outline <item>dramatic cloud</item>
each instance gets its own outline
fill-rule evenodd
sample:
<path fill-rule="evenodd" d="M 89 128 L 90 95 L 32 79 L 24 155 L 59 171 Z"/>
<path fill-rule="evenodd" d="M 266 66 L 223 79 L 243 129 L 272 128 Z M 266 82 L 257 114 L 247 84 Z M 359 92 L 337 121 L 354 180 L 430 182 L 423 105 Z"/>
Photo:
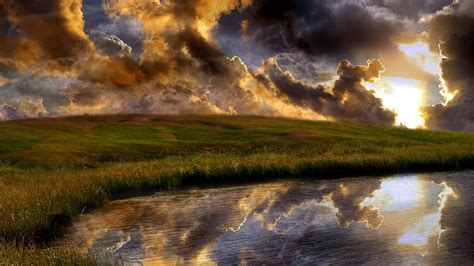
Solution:
<path fill-rule="evenodd" d="M 320 1 L 304 1 L 284 0 L 277 3 L 273 1 L 261 0 L 254 3 L 254 10 L 247 34 L 256 34 L 257 39 L 265 43 L 275 51 L 282 52 L 295 48 L 299 49 L 313 55 L 349 54 L 357 50 L 381 49 L 392 45 L 390 37 L 402 31 L 404 23 L 385 9 L 372 7 L 373 11 L 359 4 L 348 2 Z"/>
<path fill-rule="evenodd" d="M 224 39 L 223 47 L 227 52 L 237 51 L 246 57 L 246 49 L 252 50 L 263 57 L 268 56 L 268 49 L 274 53 L 293 53 L 301 51 L 314 60 L 318 60 L 329 57 L 337 62 L 343 59 L 351 60 L 360 63 L 372 57 L 379 57 L 387 53 L 394 53 L 398 50 L 393 38 L 405 32 L 413 33 L 418 31 L 417 23 L 405 14 L 397 14 L 392 10 L 382 5 L 368 1 L 305 1 L 289 0 L 279 1 L 255 0 L 252 6 L 240 13 L 234 12 L 227 16 L 222 18 L 221 24 L 216 33 Z M 245 42 L 237 40 L 236 34 L 244 35 Z M 399 52 L 398 57 L 403 59 L 403 54 Z M 225 40 L 234 38 L 234 42 Z M 264 49 L 259 47 L 263 44 Z M 255 51 L 255 47 L 260 48 Z"/>
<path fill-rule="evenodd" d="M 464 264 L 473 260 L 472 226 L 466 222 L 474 217 L 472 172 L 416 176 L 416 175 L 391 178 L 347 179 L 344 180 L 281 182 L 247 186 L 207 189 L 186 190 L 171 193 L 163 192 L 155 197 L 145 197 L 119 201 L 85 213 L 67 229 L 59 244 L 82 250 L 91 250 L 130 260 L 153 264 L 210 264 L 214 263 L 231 264 L 247 263 L 264 264 L 317 261 L 327 263 L 343 261 L 349 261 L 359 264 L 379 262 L 381 257 L 386 262 L 427 263 L 431 264 L 444 263 Z M 334 249 L 338 256 L 334 260 Z"/>
<path fill-rule="evenodd" d="M 438 85 L 434 66 L 423 64 L 423 56 L 416 60 L 398 46 L 403 43 L 428 42 L 433 53 L 440 53 L 445 57 L 441 63 L 444 95 L 455 95 L 447 104 L 425 109 L 426 127 L 445 129 L 474 130 L 470 105 L 473 100 L 472 85 L 472 49 L 473 7 L 470 1 L 431 0 L 423 1 L 372 0 L 332 1 L 305 1 L 229 0 L 216 2 L 200 0 L 173 1 L 137 0 L 45 0 L 26 1 L 0 0 L 0 116 L 4 119 L 89 113 L 144 112 L 157 113 L 202 113 L 247 114 L 324 119 L 391 125 L 396 121 L 396 111 L 386 109 L 384 97 L 366 88 L 366 83 L 375 81 L 385 68 L 384 76 L 414 79 L 425 83 L 426 99 L 439 99 L 435 92 Z"/>
<path fill-rule="evenodd" d="M 3 117 L 12 117 L 10 109 L 15 109 L 18 117 L 28 117 L 42 115 L 59 115 L 79 113 L 81 109 L 95 113 L 110 112 L 151 112 L 174 113 L 187 112 L 210 113 L 245 113 L 275 115 L 283 115 L 278 109 L 265 102 L 261 103 L 253 93 L 241 87 L 240 83 L 248 73 L 245 66 L 236 59 L 230 59 L 214 45 L 208 32 L 215 24 L 215 18 L 227 10 L 240 6 L 240 2 L 230 2 L 216 9 L 205 2 L 172 3 L 161 4 L 147 0 L 136 6 L 135 1 L 108 1 L 103 5 L 113 20 L 125 7 L 128 15 L 142 21 L 146 36 L 142 58 L 137 61 L 132 56 L 132 48 L 118 37 L 99 30 L 85 34 L 80 1 L 58 1 L 28 3 L 13 1 L 7 2 L 2 10 L 2 22 L 8 23 L 8 29 L 2 33 L 2 48 L 12 49 L 3 53 L 2 60 L 5 96 L 3 100 L 9 106 Z M 72 81 L 67 85 L 60 85 L 62 89 L 54 90 L 49 87 L 43 87 L 47 82 L 28 82 L 29 90 L 46 93 L 33 95 L 42 112 L 29 112 L 22 114 L 19 106 L 31 100 L 24 97 L 24 91 L 13 91 L 26 85 L 22 81 L 34 75 L 34 79 L 53 79 L 57 75 L 69 77 Z M 171 19 L 179 25 L 175 28 L 166 28 L 158 26 L 163 19 Z M 71 97 L 71 91 L 76 92 L 79 88 L 81 97 Z M 29 52 L 28 56 L 10 55 L 17 52 Z M 295 108 L 295 115 L 303 113 Z M 70 100 L 55 101 L 66 98 Z M 91 103 L 102 103 L 95 106 Z"/>
<path fill-rule="evenodd" d="M 472 1 L 455 1 L 452 5 L 432 16 L 426 18 L 428 25 L 428 30 L 429 38 L 432 49 L 440 51 L 443 57 L 441 64 L 441 76 L 444 82 L 444 87 L 443 91 L 449 101 L 445 104 L 441 104 L 431 107 L 425 109 L 425 118 L 427 126 L 432 128 L 471 131 L 474 130 L 474 68 L 473 64 L 474 56 L 474 5 Z"/>
<path fill-rule="evenodd" d="M 42 64 L 42 67 L 61 68 L 70 68 L 74 63 L 75 57 L 93 48 L 92 44 L 83 30 L 84 24 L 82 17 L 82 1 L 78 0 L 69 0 L 65 1 L 55 0 L 51 1 L 3 0 L 2 2 L 3 12 L 3 19 L 2 23 L 7 23 L 9 27 L 6 33 L 3 33 L 0 39 L 1 58 L 13 58 L 23 63 L 31 63 Z"/>
<path fill-rule="evenodd" d="M 64 244 L 85 249 L 92 249 L 98 252 L 113 252 L 117 255 L 121 255 L 126 259 L 130 259 L 127 249 L 132 249 L 134 254 L 150 254 L 157 251 L 153 259 L 155 264 L 172 264 L 178 261 L 188 264 L 198 264 L 202 262 L 211 262 L 213 258 L 202 255 L 219 248 L 218 240 L 229 234 L 237 233 L 249 223 L 257 223 L 276 239 L 285 233 L 278 231 L 285 227 L 278 224 L 292 215 L 297 209 L 322 210 L 331 217 L 331 222 L 347 228 L 353 222 L 365 223 L 367 228 L 377 228 L 382 222 L 383 218 L 374 206 L 362 206 L 363 199 L 372 197 L 374 192 L 379 189 L 382 181 L 379 179 L 332 182 L 318 182 L 307 184 L 292 184 L 280 183 L 258 186 L 246 186 L 223 189 L 212 189 L 160 195 L 161 196 L 145 200 L 140 199 L 130 202 L 118 202 L 98 211 L 82 216 L 80 222 L 76 223 L 66 232 L 72 241 Z M 291 234 L 299 235 L 298 228 L 290 228 Z M 334 207 L 325 206 L 324 202 L 332 202 Z M 171 202 L 175 207 L 172 213 L 169 208 Z"/>
<path fill-rule="evenodd" d="M 240 24 L 240 33 L 249 38 L 254 36 L 256 41 L 261 43 L 277 52 L 284 52 L 301 50 L 311 55 L 325 56 L 348 57 L 360 55 L 371 57 L 384 53 L 385 49 L 391 50 L 396 49 L 396 40 L 413 38 L 425 26 L 417 22 L 422 16 L 433 13 L 450 4 L 453 0 L 413 0 L 409 1 L 397 0 L 364 0 L 332 1 L 328 0 L 314 1 L 282 0 L 277 2 L 266 0 L 254 0 L 252 6 L 248 9 L 223 19 L 220 34 L 235 33 L 235 26 Z"/>
<path fill-rule="evenodd" d="M 320 203 L 324 201 L 331 201 L 336 210 L 336 220 L 339 226 L 345 228 L 354 222 L 365 222 L 367 228 L 376 228 L 381 225 L 383 218 L 376 207 L 371 205 L 362 205 L 364 199 L 372 197 L 374 192 L 380 188 L 382 181 L 377 179 L 371 179 L 363 182 L 354 180 L 341 182 L 329 182 L 326 184 L 313 184 L 313 186 L 301 186 L 297 185 L 291 186 L 285 191 L 280 191 L 275 197 L 270 200 L 265 200 L 249 214 L 256 215 L 257 219 L 269 230 L 275 230 L 280 219 L 290 216 L 298 207 L 303 207 L 311 203 Z"/>
<path fill-rule="evenodd" d="M 389 9 L 394 13 L 400 16 L 407 17 L 416 20 L 420 19 L 424 15 L 433 13 L 452 3 L 452 0 L 412 0 L 408 1 L 404 0 L 369 0 L 365 2 Z"/>
<path fill-rule="evenodd" d="M 370 58 L 378 58 L 385 64 L 384 76 L 430 81 L 429 85 L 422 88 L 430 99 L 440 99 L 437 73 L 430 72 L 400 49 L 399 44 L 413 43 L 421 37 L 420 32 L 425 29 L 425 25 L 418 22 L 420 17 L 440 9 L 450 1 L 356 1 L 301 1 L 293 0 L 279 1 L 277 5 L 271 1 L 260 1 L 256 0 L 251 7 L 241 11 L 235 11 L 223 17 L 215 33 L 220 44 L 227 53 L 239 56 L 252 67 L 258 67 L 261 62 L 272 56 L 284 71 L 290 71 L 297 80 L 313 85 L 320 83 L 326 85 L 333 81 L 338 63 L 343 60 L 348 60 L 354 64 L 363 64 Z"/>
<path fill-rule="evenodd" d="M 380 100 L 362 86 L 361 82 L 372 80 L 367 76 L 378 73 L 356 73 L 364 76 L 350 79 L 345 72 L 360 69 L 371 72 L 371 68 L 347 66 L 336 83 L 330 94 L 313 95 L 320 89 L 304 92 L 313 99 L 302 99 L 296 81 L 288 74 L 289 84 L 277 79 L 275 66 L 265 65 L 261 68 L 270 68 L 263 74 L 255 74 L 237 57 L 230 57 L 219 48 L 212 32 L 222 16 L 237 9 L 244 10 L 254 5 L 257 10 L 262 7 L 259 2 L 241 1 L 224 1 L 217 4 L 206 1 L 136 1 L 128 0 L 88 1 L 84 7 L 92 21 L 100 26 L 88 24 L 86 35 L 81 0 L 38 2 L 32 4 L 20 1 L 7 1 L 1 13 L 7 29 L 2 32 L 2 80 L 3 107 L 1 111 L 3 119 L 70 114 L 119 112 L 186 113 L 213 113 L 278 115 L 298 117 L 338 119 L 381 124 L 393 124 L 393 114 L 383 109 Z M 117 21 L 125 21 L 136 23 L 139 35 L 143 38 L 138 59 L 132 46 L 115 34 L 113 28 Z M 103 13 L 92 11 L 93 4 L 103 8 Z M 322 96 L 328 102 L 319 107 L 317 103 Z M 322 79 L 330 81 L 329 71 Z M 301 104 L 305 101 L 314 102 L 311 104 Z M 127 40 L 133 34 L 124 35 Z M 107 23 L 105 17 L 112 22 Z"/>
<path fill-rule="evenodd" d="M 470 251 L 474 250 L 474 244 L 472 240 L 474 236 L 471 225 L 465 222 L 474 219 L 474 207 L 473 209 L 474 199 L 473 194 L 474 188 L 473 184 L 469 181 L 472 177 L 472 172 L 464 172 L 466 173 L 450 174 L 446 177 L 434 175 L 435 176 L 425 176 L 424 179 L 444 186 L 450 189 L 452 193 L 448 193 L 440 195 L 441 206 L 439 212 L 441 217 L 439 223 L 442 229 L 437 240 L 437 245 L 440 251 L 444 251 L 432 259 L 438 262 L 442 261 L 460 264 L 466 261 L 472 261 L 474 258 L 474 254 Z"/>
<path fill-rule="evenodd" d="M 371 82 L 378 78 L 380 74 L 385 69 L 379 60 L 369 60 L 367 66 L 354 66 L 347 60 L 340 62 L 337 70 L 338 78 L 334 83 L 333 88 L 326 88 L 321 85 L 314 87 L 296 81 L 294 77 L 288 72 L 283 72 L 282 70 L 274 60 L 270 60 L 265 63 L 262 68 L 263 73 L 269 78 L 264 82 L 270 82 L 278 92 L 288 97 L 292 103 L 309 108 L 318 113 L 339 120 L 344 121 L 367 122 L 375 124 L 390 125 L 394 123 L 395 119 L 395 114 L 388 110 L 384 109 L 381 100 L 374 96 L 374 92 L 370 91 L 362 85 L 362 82 Z"/>

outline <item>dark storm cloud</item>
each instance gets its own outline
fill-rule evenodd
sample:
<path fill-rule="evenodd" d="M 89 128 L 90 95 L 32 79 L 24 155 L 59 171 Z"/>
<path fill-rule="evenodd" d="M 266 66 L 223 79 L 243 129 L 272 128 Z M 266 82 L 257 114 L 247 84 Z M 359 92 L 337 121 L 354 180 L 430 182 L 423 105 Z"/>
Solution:
<path fill-rule="evenodd" d="M 453 0 L 368 0 L 366 2 L 372 5 L 376 5 L 382 7 L 388 8 L 394 13 L 398 15 L 410 18 L 416 20 L 420 19 L 423 15 L 435 13 L 436 11 L 440 10 L 444 7 L 447 6 L 453 2 Z"/>
<path fill-rule="evenodd" d="M 471 240 L 474 239 L 474 235 L 471 222 L 465 222 L 474 220 L 474 196 L 473 198 L 474 184 L 472 181 L 473 175 L 471 171 L 446 174 L 425 175 L 421 177 L 426 180 L 449 188 L 449 192 L 440 196 L 441 203 L 439 212 L 440 216 L 439 224 L 442 230 L 437 240 L 438 253 L 431 259 L 437 263 L 444 262 L 448 264 L 455 264 L 462 265 L 474 261 L 474 242 Z"/>
<path fill-rule="evenodd" d="M 189 28 L 178 35 L 178 39 L 181 44 L 188 49 L 193 58 L 197 60 L 202 71 L 206 72 L 212 75 L 227 75 L 230 71 L 228 61 L 225 54 L 217 47 L 213 45 L 207 41 L 200 35 L 194 30 Z"/>
<path fill-rule="evenodd" d="M 381 99 L 377 98 L 374 93 L 363 86 L 361 82 L 370 82 L 379 77 L 380 73 L 384 71 L 384 67 L 379 60 L 374 59 L 369 61 L 367 66 L 353 65 L 347 60 L 341 61 L 337 68 L 337 73 L 338 77 L 332 88 L 326 88 L 321 85 L 315 87 L 296 81 L 294 77 L 288 72 L 283 72 L 275 61 L 267 61 L 262 68 L 268 80 L 261 77 L 262 82 L 271 82 L 278 92 L 288 97 L 292 103 L 309 108 L 316 112 L 333 118 L 337 120 L 345 121 L 362 122 L 385 125 L 392 125 L 395 120 L 395 114 L 384 108 Z"/>
<path fill-rule="evenodd" d="M 301 1 L 293 0 L 277 1 L 255 0 L 251 8 L 233 12 L 221 18 L 219 27 L 215 31 L 218 41 L 226 53 L 239 56 L 252 67 L 258 67 L 262 61 L 269 57 L 275 57 L 281 68 L 292 72 L 296 79 L 314 83 L 332 81 L 336 65 L 342 60 L 348 60 L 356 64 L 363 64 L 369 58 L 379 58 L 386 66 L 386 76 L 399 76 L 414 79 L 430 79 L 433 75 L 424 70 L 397 48 L 402 35 L 411 37 L 410 41 L 414 40 L 413 36 L 422 30 L 422 27 L 412 15 L 416 13 L 421 15 L 444 5 L 444 1 L 433 1 L 421 3 L 420 1 L 348 1 Z M 396 7 L 401 7 L 397 12 Z"/>
<path fill-rule="evenodd" d="M 446 182 L 448 186 L 452 187 L 457 196 L 449 196 L 444 203 L 444 207 L 441 211 L 441 216 L 440 223 L 444 230 L 440 233 L 439 240 L 442 249 L 447 250 L 450 256 L 444 260 L 451 261 L 474 261 L 474 255 L 472 252 L 474 249 L 474 243 L 472 240 L 474 236 L 471 224 L 465 221 L 471 221 L 474 217 L 474 209 L 473 207 L 474 201 L 472 197 L 473 186 L 471 182 L 464 180 L 460 183 L 450 180 Z"/>
<path fill-rule="evenodd" d="M 442 43 L 446 41 L 453 35 L 461 35 L 473 30 L 474 20 L 474 4 L 472 1 L 460 0 L 455 2 L 445 9 L 433 15 L 425 17 L 428 25 L 428 38 L 431 49 L 438 51 L 439 43 Z"/>
<path fill-rule="evenodd" d="M 432 107 L 425 108 L 425 118 L 427 126 L 432 128 L 471 131 L 474 130 L 474 53 L 474 2 L 470 1 L 457 1 L 448 8 L 427 19 L 429 39 L 432 49 L 440 51 L 443 56 L 441 64 L 441 76 L 445 84 L 444 91 L 455 96 L 451 100 L 444 105 L 440 104 Z"/>
<path fill-rule="evenodd" d="M 294 77 L 299 81 L 304 81 L 309 82 L 314 84 L 321 83 L 329 82 L 334 80 L 336 74 L 333 68 L 337 65 L 330 62 L 333 60 L 318 60 L 320 61 L 313 60 L 302 53 L 280 53 L 274 57 L 279 67 L 286 71 L 291 72 Z"/>
<path fill-rule="evenodd" d="M 322 118 L 390 125 L 394 122 L 394 114 L 384 108 L 380 99 L 362 85 L 376 77 L 381 69 L 375 69 L 378 61 L 370 61 L 368 66 L 354 66 L 346 61 L 339 62 L 348 54 L 358 59 L 350 61 L 355 65 L 366 61 L 368 53 L 376 56 L 380 49 L 395 49 L 390 36 L 397 34 L 411 22 L 394 14 L 388 8 L 362 1 L 337 2 L 331 1 L 300 2 L 289 0 L 275 2 L 234 0 L 222 1 L 172 1 L 92 0 L 18 1 L 7 0 L 0 13 L 4 21 L 0 38 L 2 45 L 0 64 L 0 86 L 6 91 L 2 103 L 15 107 L 20 113 L 25 110 L 24 116 L 68 114 L 141 111 L 146 112 L 175 113 L 189 112 L 291 116 L 307 118 Z M 256 63 L 260 56 L 275 58 L 276 63 L 264 63 L 261 74 L 246 66 L 240 59 L 219 46 L 219 34 L 216 28 L 226 32 L 236 32 L 235 36 L 246 38 L 256 45 L 249 53 L 254 54 Z M 39 95 L 25 95 L 13 84 L 31 76 L 45 81 L 28 84 Z M 69 80 L 58 89 L 38 88 L 50 83 L 49 76 Z M 30 105 L 38 105 L 38 112 L 26 111 Z M 326 85 L 336 78 L 334 86 Z M 283 72 L 289 69 L 294 75 Z M 5 110 L 4 117 L 10 117 Z"/>
<path fill-rule="evenodd" d="M 252 19 L 247 33 L 255 35 L 256 39 L 265 44 L 276 52 L 285 52 L 295 48 L 312 55 L 346 55 L 358 50 L 380 49 L 393 45 L 389 37 L 402 32 L 405 22 L 394 16 L 387 10 L 383 8 L 371 10 L 356 2 L 314 1 L 299 1 L 291 0 L 277 1 L 262 0 L 254 1 Z"/>
<path fill-rule="evenodd" d="M 269 0 L 256 0 L 253 4 L 250 17 L 244 15 L 244 19 L 249 20 L 249 24 L 246 34 L 255 35 L 255 38 L 276 52 L 283 52 L 294 49 L 302 50 L 311 55 L 350 55 L 356 52 L 362 52 L 373 49 L 377 50 L 394 48 L 394 44 L 391 38 L 406 32 L 415 33 L 422 27 L 416 23 L 422 15 L 435 12 L 450 4 L 453 0 L 412 0 L 408 1 L 400 0 L 370 0 L 330 1 L 326 0 L 316 1 L 285 0 L 276 2 Z"/>

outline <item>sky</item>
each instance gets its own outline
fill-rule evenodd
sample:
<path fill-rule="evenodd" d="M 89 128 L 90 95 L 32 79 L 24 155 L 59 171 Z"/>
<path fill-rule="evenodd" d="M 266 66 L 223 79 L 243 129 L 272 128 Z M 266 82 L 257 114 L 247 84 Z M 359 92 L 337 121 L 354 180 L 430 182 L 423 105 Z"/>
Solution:
<path fill-rule="evenodd" d="M 0 0 L 0 120 L 40 117 L 91 114 L 131 113 L 184 114 L 232 114 L 279 116 L 308 119 L 366 123 L 386 126 L 401 125 L 411 128 L 474 131 L 474 0 L 349 0 L 345 1 L 315 0 L 83 0 Z"/>

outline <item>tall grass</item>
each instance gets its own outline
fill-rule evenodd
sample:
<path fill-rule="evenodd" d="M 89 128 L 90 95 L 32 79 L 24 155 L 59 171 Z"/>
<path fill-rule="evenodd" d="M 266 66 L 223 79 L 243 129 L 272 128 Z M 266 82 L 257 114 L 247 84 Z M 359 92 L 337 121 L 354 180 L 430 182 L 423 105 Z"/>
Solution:
<path fill-rule="evenodd" d="M 7 259 L 20 261 L 41 257 L 52 263 L 56 260 L 76 260 L 84 263 L 92 261 L 91 257 L 78 255 L 71 251 L 30 248 L 34 246 L 46 246 L 58 226 L 85 208 L 102 204 L 106 200 L 129 193 L 177 188 L 184 185 L 195 185 L 254 181 L 284 177 L 327 178 L 337 176 L 372 175 L 400 172 L 452 170 L 471 168 L 474 164 L 474 136 L 468 134 L 435 132 L 394 128 L 384 128 L 355 124 L 345 124 L 253 117 L 153 117 L 146 121 L 137 122 L 136 116 L 108 116 L 104 117 L 82 117 L 8 122 L 0 123 L 0 160 L 4 163 L 0 168 L 0 242 L 0 261 Z M 6 140 L 14 141 L 10 148 Z"/>
<path fill-rule="evenodd" d="M 38 249 L 31 247 L 14 247 L 7 244 L 0 244 L 0 265 L 43 265 L 47 266 L 54 265 L 94 265 L 99 262 L 99 258 L 96 258 L 88 254 L 80 254 L 72 250 L 61 248 L 52 248 Z"/>

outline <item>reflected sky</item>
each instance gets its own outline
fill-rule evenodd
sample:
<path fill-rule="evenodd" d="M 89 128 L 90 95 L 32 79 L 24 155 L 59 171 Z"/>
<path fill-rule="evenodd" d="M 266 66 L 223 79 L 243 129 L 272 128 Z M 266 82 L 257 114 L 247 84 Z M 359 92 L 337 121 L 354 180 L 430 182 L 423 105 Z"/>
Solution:
<path fill-rule="evenodd" d="M 141 197 L 112 202 L 104 207 L 81 215 L 55 244 L 72 247 L 101 254 L 105 257 L 133 263 L 158 264 L 246 264 L 382 263 L 438 263 L 455 262 L 473 265 L 474 260 L 473 239 L 470 223 L 474 215 L 473 207 L 474 172 L 401 176 L 381 179 L 373 178 L 348 179 L 327 181 L 281 181 L 267 184 L 209 189 L 192 189 L 183 191 L 160 193 L 150 197 Z"/>

